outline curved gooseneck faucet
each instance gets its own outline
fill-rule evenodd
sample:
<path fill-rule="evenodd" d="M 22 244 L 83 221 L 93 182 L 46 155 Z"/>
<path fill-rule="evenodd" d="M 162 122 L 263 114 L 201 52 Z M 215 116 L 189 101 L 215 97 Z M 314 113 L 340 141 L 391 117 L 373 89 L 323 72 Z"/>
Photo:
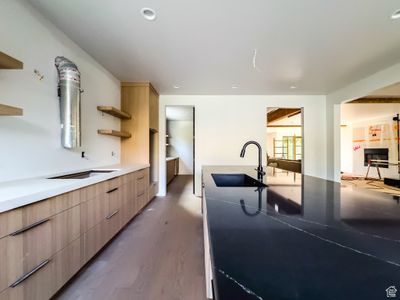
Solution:
<path fill-rule="evenodd" d="M 243 146 L 240 155 L 242 158 L 245 156 L 247 146 L 251 144 L 253 144 L 257 146 L 258 148 L 258 166 L 256 170 L 257 170 L 257 179 L 262 182 L 263 181 L 263 177 L 265 174 L 265 173 L 262 166 L 262 150 L 261 146 L 258 142 L 254 141 L 247 141 Z"/>

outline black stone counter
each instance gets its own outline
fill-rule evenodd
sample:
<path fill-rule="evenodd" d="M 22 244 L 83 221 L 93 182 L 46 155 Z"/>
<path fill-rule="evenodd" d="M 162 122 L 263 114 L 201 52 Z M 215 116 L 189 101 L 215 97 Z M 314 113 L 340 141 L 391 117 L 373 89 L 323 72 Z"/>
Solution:
<path fill-rule="evenodd" d="M 386 289 L 392 286 L 400 289 L 400 211 L 399 198 L 375 192 L 366 192 L 314 177 L 300 175 L 280 170 L 273 174 L 270 168 L 265 180 L 267 188 L 259 189 L 252 187 L 216 187 L 211 173 L 245 173 L 255 178 L 256 174 L 254 168 L 244 167 L 211 166 L 202 168 L 208 218 L 214 290 L 216 299 L 222 300 L 247 299 L 330 299 L 334 300 L 349 299 L 387 299 Z M 400 299 L 400 291 L 396 294 Z"/>

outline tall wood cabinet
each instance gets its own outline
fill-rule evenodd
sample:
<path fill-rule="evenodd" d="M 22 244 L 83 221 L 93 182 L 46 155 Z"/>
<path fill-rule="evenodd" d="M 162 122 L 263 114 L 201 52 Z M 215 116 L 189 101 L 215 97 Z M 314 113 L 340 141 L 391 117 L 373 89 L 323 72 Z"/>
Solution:
<path fill-rule="evenodd" d="M 159 97 L 158 93 L 152 85 L 148 82 L 123 82 L 121 85 L 121 110 L 130 114 L 133 118 L 126 120 L 122 120 L 121 125 L 121 130 L 132 133 L 132 138 L 121 140 L 121 163 L 125 164 L 138 163 L 143 163 L 150 164 L 149 189 L 149 199 L 151 199 L 158 193 L 158 184 L 159 146 L 158 137 L 159 123 L 158 119 L 159 101 Z"/>

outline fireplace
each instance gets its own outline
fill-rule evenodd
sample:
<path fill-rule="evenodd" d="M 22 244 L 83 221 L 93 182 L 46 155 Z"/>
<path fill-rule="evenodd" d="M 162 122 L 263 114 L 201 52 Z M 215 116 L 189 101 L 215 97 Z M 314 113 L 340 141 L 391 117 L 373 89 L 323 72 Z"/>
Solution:
<path fill-rule="evenodd" d="M 364 166 L 368 166 L 368 161 L 371 160 L 388 160 L 388 148 L 368 148 L 364 149 Z M 378 164 L 379 167 L 384 168 L 388 168 L 388 165 L 386 164 Z"/>

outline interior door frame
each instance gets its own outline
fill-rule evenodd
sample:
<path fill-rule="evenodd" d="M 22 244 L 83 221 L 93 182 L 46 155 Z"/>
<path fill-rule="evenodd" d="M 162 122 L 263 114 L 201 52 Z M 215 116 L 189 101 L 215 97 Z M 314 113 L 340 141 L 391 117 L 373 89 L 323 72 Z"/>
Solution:
<path fill-rule="evenodd" d="M 266 109 L 268 113 L 268 109 L 271 108 L 294 108 L 299 109 L 301 110 L 300 114 L 301 118 L 301 130 L 302 144 L 301 151 L 302 149 L 301 168 L 301 174 L 304 174 L 305 158 L 305 143 L 304 124 L 304 107 L 294 107 L 292 106 L 288 107 L 272 106 L 268 106 Z M 266 119 L 266 123 L 267 135 L 268 133 L 268 115 Z M 267 164 L 269 163 L 267 162 L 266 162 Z"/>
<path fill-rule="evenodd" d="M 191 107 L 193 111 L 193 116 L 192 120 L 193 132 L 192 148 L 193 156 L 192 160 L 193 168 L 193 173 L 192 177 L 193 183 L 193 193 L 195 196 L 196 184 L 196 162 L 195 153 L 196 155 L 195 146 L 195 139 L 196 117 L 195 119 L 196 114 L 195 105 L 189 105 L 191 104 L 186 105 L 182 105 L 178 104 L 177 105 L 171 104 L 166 104 L 164 108 L 165 110 L 165 117 L 167 108 L 170 107 Z M 167 129 L 167 117 L 166 117 L 165 118 L 165 135 L 166 137 Z M 169 183 L 165 182 L 165 187 L 166 195 L 168 192 L 168 184 Z M 167 153 L 168 151 L 166 146 L 164 161 L 166 161 Z M 165 169 L 167 166 L 165 163 Z"/>
<path fill-rule="evenodd" d="M 195 194 L 195 175 L 196 171 L 195 162 L 195 135 L 196 137 L 195 130 L 195 108 L 193 105 L 193 118 L 192 116 L 193 136 L 192 146 L 193 154 L 192 160 L 193 166 L 193 172 L 192 170 L 193 176 L 193 194 Z"/>

